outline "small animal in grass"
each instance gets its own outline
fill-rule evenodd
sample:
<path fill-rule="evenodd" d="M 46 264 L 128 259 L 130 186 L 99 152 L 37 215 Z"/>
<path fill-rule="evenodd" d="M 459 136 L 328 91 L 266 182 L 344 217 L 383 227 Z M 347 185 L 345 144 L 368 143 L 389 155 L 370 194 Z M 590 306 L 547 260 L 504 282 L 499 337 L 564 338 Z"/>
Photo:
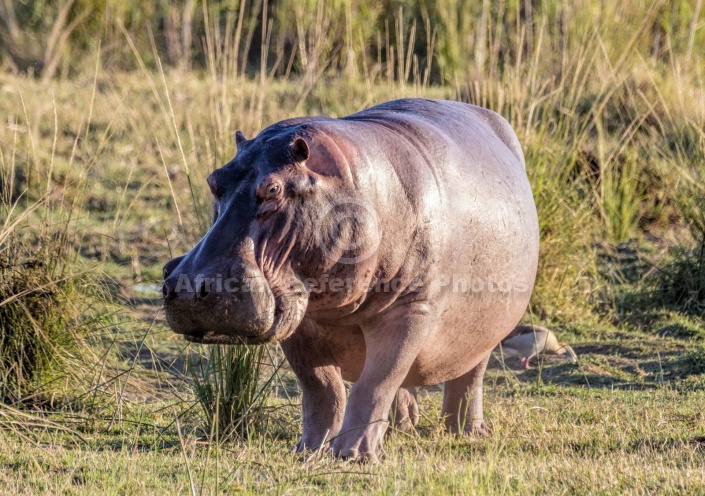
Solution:
<path fill-rule="evenodd" d="M 576 361 L 578 357 L 572 348 L 568 344 L 560 342 L 552 331 L 544 327 L 527 324 L 518 324 L 510 334 L 501 341 L 501 347 L 498 348 L 504 356 L 515 357 L 521 358 L 522 367 L 526 370 L 530 369 L 529 362 L 530 359 L 540 354 L 545 354 L 564 355 L 568 361 Z"/>

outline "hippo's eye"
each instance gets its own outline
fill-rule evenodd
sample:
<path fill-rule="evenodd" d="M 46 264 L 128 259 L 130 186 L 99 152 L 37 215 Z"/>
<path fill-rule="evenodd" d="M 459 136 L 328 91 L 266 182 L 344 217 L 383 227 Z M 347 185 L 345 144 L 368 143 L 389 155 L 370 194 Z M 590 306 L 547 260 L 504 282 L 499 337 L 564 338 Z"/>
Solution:
<path fill-rule="evenodd" d="M 282 187 L 280 181 L 270 178 L 264 178 L 257 187 L 256 194 L 257 202 L 260 203 L 272 200 L 278 200 L 281 195 Z"/>

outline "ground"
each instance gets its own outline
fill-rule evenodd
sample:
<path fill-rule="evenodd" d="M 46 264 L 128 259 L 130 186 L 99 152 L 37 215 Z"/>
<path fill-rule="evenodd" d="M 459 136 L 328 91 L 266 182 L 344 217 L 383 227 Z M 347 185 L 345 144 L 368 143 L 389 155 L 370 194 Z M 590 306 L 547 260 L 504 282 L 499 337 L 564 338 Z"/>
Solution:
<path fill-rule="evenodd" d="M 182 376 L 183 343 L 166 329 L 158 316 L 140 350 L 124 350 L 126 360 L 136 358 L 132 381 L 115 384 L 116 391 L 125 386 L 120 409 L 108 408 L 87 420 L 84 413 L 42 413 L 40 421 L 6 415 L 4 422 L 15 421 L 14 429 L 0 429 L 0 493 L 134 494 L 197 493 L 307 494 L 316 489 L 330 493 L 517 494 L 705 494 L 705 367 L 682 338 L 599 330 L 583 337 L 564 331 L 581 359 L 575 365 L 558 358 L 532 363 L 532 368 L 524 373 L 515 361 L 494 359 L 486 376 L 486 416 L 494 434 L 484 439 L 454 438 L 444 433 L 438 420 L 442 396 L 441 387 L 422 388 L 419 395 L 422 417 L 416 434 L 391 431 L 385 441 L 385 455 L 378 465 L 370 466 L 336 460 L 325 453 L 298 455 L 291 452 L 300 431 L 299 392 L 292 374 L 283 367 L 272 401 L 270 422 L 266 436 L 244 442 L 211 443 L 194 408 Z"/>
<path fill-rule="evenodd" d="M 243 444 L 210 445 L 188 432 L 180 439 L 169 427 L 174 414 L 134 413 L 108 429 L 109 419 L 97 419 L 95 432 L 72 433 L 46 431 L 26 437 L 4 434 L 0 440 L 2 472 L 0 487 L 3 493 L 136 494 L 188 493 L 193 486 L 198 493 L 307 493 L 316 488 L 334 494 L 365 492 L 463 494 L 531 493 L 608 494 L 702 494 L 705 490 L 705 437 L 703 433 L 703 393 L 684 393 L 665 388 L 635 391 L 608 388 L 550 387 L 521 388 L 493 385 L 491 373 L 486 412 L 494 431 L 493 437 L 481 440 L 455 439 L 438 431 L 435 416 L 439 413 L 440 392 L 428 390 L 421 394 L 424 416 L 417 438 L 394 432 L 386 440 L 386 457 L 375 467 L 337 461 L 325 455 L 306 458 L 290 453 L 298 427 L 295 421 L 281 425 L 280 437 Z"/>

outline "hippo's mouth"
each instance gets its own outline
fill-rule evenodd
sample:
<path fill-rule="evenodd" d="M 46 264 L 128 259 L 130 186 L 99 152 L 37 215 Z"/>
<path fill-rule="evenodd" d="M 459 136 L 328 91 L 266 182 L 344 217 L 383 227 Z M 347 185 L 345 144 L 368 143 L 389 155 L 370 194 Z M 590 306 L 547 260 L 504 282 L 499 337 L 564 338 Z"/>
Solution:
<path fill-rule="evenodd" d="M 224 345 L 235 345 L 242 344 L 246 345 L 259 344 L 264 344 L 273 340 L 268 337 L 269 333 L 259 336 L 241 336 L 223 335 L 215 334 L 212 330 L 202 335 L 186 334 L 182 336 L 188 341 L 193 343 L 211 345 L 219 344 Z"/>
<path fill-rule="evenodd" d="M 275 311 L 275 318 L 273 326 L 268 330 L 262 334 L 249 336 L 245 335 L 236 335 L 220 334 L 216 331 L 212 330 L 197 334 L 184 334 L 183 337 L 188 341 L 193 343 L 211 345 L 219 344 L 222 345 L 246 345 L 263 344 L 277 340 L 275 337 L 278 318 Z"/>
<path fill-rule="evenodd" d="M 191 330 L 182 335 L 187 341 L 200 344 L 207 344 L 236 345 L 240 344 L 253 345 L 282 341 L 289 337 L 296 329 L 304 316 L 308 300 L 300 295 L 295 297 L 291 298 L 274 297 L 277 302 L 275 307 L 273 323 L 269 329 L 263 333 L 255 335 L 223 334 L 215 330 L 209 330 L 202 332 L 195 332 Z"/>

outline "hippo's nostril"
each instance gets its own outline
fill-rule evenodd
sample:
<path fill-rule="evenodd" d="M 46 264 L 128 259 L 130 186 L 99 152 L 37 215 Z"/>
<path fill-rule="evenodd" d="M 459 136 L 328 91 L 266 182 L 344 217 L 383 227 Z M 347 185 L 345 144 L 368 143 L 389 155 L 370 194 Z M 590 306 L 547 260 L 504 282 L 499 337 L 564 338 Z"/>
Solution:
<path fill-rule="evenodd" d="M 198 296 L 203 299 L 204 298 L 206 298 L 209 294 L 210 293 L 208 285 L 204 282 L 202 282 L 199 288 L 198 292 Z"/>
<path fill-rule="evenodd" d="M 162 293 L 165 300 L 167 300 L 172 299 L 176 297 L 176 294 L 173 288 L 168 285 L 167 282 L 164 282 L 162 288 Z"/>

